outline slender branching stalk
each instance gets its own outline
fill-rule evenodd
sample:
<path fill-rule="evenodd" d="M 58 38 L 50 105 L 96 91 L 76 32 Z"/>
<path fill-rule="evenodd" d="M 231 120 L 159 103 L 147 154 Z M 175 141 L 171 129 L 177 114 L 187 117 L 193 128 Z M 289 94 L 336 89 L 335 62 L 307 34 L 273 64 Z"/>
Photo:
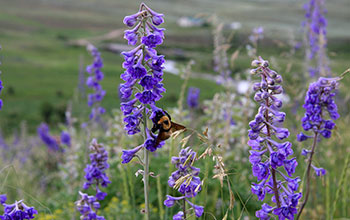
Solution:
<path fill-rule="evenodd" d="M 318 134 L 319 133 L 315 132 L 312 148 L 308 162 L 306 174 L 306 187 L 305 198 L 299 209 L 298 214 L 296 219 L 298 220 L 299 219 L 304 208 L 308 200 L 309 195 L 310 191 L 310 186 L 311 172 L 311 168 L 312 160 L 315 150 L 317 143 Z"/>

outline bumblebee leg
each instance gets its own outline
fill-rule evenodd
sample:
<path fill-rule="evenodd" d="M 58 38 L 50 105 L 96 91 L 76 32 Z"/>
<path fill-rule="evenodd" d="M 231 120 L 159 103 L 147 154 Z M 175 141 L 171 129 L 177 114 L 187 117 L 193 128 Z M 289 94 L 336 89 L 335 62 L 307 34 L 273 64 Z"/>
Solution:
<path fill-rule="evenodd" d="M 151 130 L 152 132 L 153 133 L 160 129 L 160 125 L 156 124 L 154 124 Z"/>

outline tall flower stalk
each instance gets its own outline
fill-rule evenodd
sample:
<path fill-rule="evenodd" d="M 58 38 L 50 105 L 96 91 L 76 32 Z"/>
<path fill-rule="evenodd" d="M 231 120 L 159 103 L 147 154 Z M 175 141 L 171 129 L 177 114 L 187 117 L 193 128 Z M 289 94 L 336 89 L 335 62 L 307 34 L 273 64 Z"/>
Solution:
<path fill-rule="evenodd" d="M 301 215 L 303 210 L 308 200 L 310 191 L 311 169 L 312 167 L 318 177 L 327 174 L 325 169 L 316 167 L 312 162 L 317 145 L 317 143 L 322 137 L 327 138 L 331 138 L 332 131 L 335 127 L 335 120 L 339 118 L 338 109 L 334 99 L 336 90 L 338 86 L 338 82 L 342 77 L 328 78 L 321 77 L 315 82 L 310 84 L 309 88 L 306 95 L 303 107 L 305 110 L 305 114 L 302 120 L 302 126 L 305 131 L 310 133 L 313 135 L 307 135 L 302 132 L 297 136 L 297 140 L 301 142 L 309 139 L 313 139 L 311 149 L 302 149 L 302 155 L 308 158 L 307 164 L 306 177 L 305 197 L 298 213 L 297 220 Z"/>
<path fill-rule="evenodd" d="M 327 20 L 325 16 L 326 12 L 325 5 L 325 0 L 309 0 L 309 2 L 304 5 L 305 15 L 305 21 L 301 24 L 305 29 L 306 57 L 306 61 L 308 70 L 311 77 L 316 77 L 330 75 L 329 61 L 328 57 L 326 53 L 327 43 Z"/>
<path fill-rule="evenodd" d="M 124 24 L 133 29 L 125 31 L 124 37 L 128 42 L 129 45 L 135 45 L 139 43 L 133 50 L 126 52 L 121 52 L 125 59 L 123 66 L 126 70 L 120 77 L 126 82 L 120 85 L 120 95 L 122 100 L 129 100 L 120 104 L 124 115 L 125 129 L 130 136 L 141 132 L 140 124 L 143 123 L 144 144 L 141 145 L 131 150 L 123 150 L 122 163 L 128 163 L 136 154 L 142 147 L 144 150 L 144 155 L 142 163 L 144 167 L 143 173 L 145 204 L 145 210 L 146 218 L 150 220 L 149 199 L 149 151 L 153 152 L 162 146 L 162 143 L 156 144 L 155 137 L 147 127 L 147 118 L 154 119 L 155 114 L 164 112 L 155 106 L 155 102 L 161 99 L 162 94 L 165 90 L 162 83 L 164 56 L 158 55 L 154 48 L 158 45 L 162 44 L 164 36 L 164 29 L 155 27 L 164 22 L 163 15 L 156 12 L 151 9 L 143 3 L 141 3 L 139 11 L 135 14 L 124 17 Z"/>
<path fill-rule="evenodd" d="M 282 128 L 285 117 L 285 113 L 280 111 L 283 102 L 276 96 L 284 91 L 281 85 L 282 81 L 282 77 L 274 71 L 270 69 L 268 62 L 259 57 L 258 60 L 254 60 L 251 65 L 257 67 L 251 70 L 252 75 L 257 75 L 261 77 L 261 81 L 254 84 L 255 95 L 253 99 L 261 105 L 254 120 L 249 123 L 250 128 L 248 145 L 252 147 L 250 154 L 249 160 L 252 165 L 253 176 L 256 176 L 259 183 L 253 183 L 251 188 L 252 192 L 257 195 L 259 200 L 264 200 L 266 193 L 273 195 L 272 200 L 276 206 L 271 206 L 265 203 L 262 205 L 262 209 L 256 212 L 256 217 L 263 219 L 270 219 L 270 213 L 276 214 L 281 219 L 294 219 L 294 216 L 297 212 L 297 208 L 298 201 L 301 197 L 301 193 L 296 192 L 298 188 L 300 177 L 292 178 L 292 176 L 298 163 L 295 157 L 289 159 L 293 154 L 292 145 L 288 141 L 281 143 L 276 140 L 283 140 L 289 136 L 289 132 L 287 128 Z M 279 168 L 283 167 L 285 172 Z"/>
<path fill-rule="evenodd" d="M 100 83 L 103 79 L 104 75 L 101 69 L 103 66 L 103 61 L 101 57 L 101 55 L 97 48 L 94 45 L 90 44 L 87 47 L 87 49 L 91 54 L 93 57 L 93 62 L 90 66 L 89 64 L 86 68 L 86 71 L 89 75 L 86 80 L 86 84 L 89 88 L 93 89 L 93 92 L 88 95 L 88 106 L 91 107 L 91 112 L 89 117 L 91 121 L 92 120 L 98 121 L 100 116 L 101 115 L 105 113 L 105 109 L 104 108 L 100 106 L 100 104 L 106 93 L 106 91 L 102 89 L 102 87 Z"/>

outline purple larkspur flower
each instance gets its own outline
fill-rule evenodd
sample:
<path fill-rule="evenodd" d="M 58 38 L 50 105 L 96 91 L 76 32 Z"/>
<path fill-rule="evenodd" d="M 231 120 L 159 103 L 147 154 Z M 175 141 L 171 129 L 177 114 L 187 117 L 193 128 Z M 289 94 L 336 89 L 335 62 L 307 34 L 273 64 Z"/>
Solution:
<path fill-rule="evenodd" d="M 123 150 L 122 153 L 121 160 L 122 158 L 122 163 L 128 163 L 132 160 L 135 155 L 143 146 L 144 145 L 140 145 L 140 146 L 133 148 L 135 149 L 127 150 Z"/>
<path fill-rule="evenodd" d="M 199 206 L 194 204 L 187 200 L 186 200 L 189 205 L 192 206 L 192 207 L 194 210 L 196 217 L 201 217 L 204 211 L 204 207 L 203 206 Z"/>
<path fill-rule="evenodd" d="M 250 153 L 249 159 L 250 163 L 254 165 L 255 164 L 259 163 L 261 161 L 261 157 L 267 150 L 260 151 L 256 151 L 252 150 L 248 152 Z"/>
<path fill-rule="evenodd" d="M 157 34 L 150 34 L 147 36 L 142 37 L 142 38 L 141 42 L 146 45 L 146 46 L 150 48 L 154 48 L 158 45 L 162 44 L 163 40 L 161 36 Z"/>
<path fill-rule="evenodd" d="M 311 151 L 312 150 L 302 149 L 302 151 L 301 155 L 305 156 L 306 157 Z"/>
<path fill-rule="evenodd" d="M 149 90 L 145 91 L 141 92 L 143 93 L 136 93 L 135 97 L 143 104 L 154 104 L 157 97 L 158 96 L 151 91 Z"/>
<path fill-rule="evenodd" d="M 0 204 L 4 204 L 5 203 L 7 199 L 7 195 L 5 194 L 1 194 L 0 197 Z"/>
<path fill-rule="evenodd" d="M 309 137 L 310 139 L 310 137 L 306 135 L 302 132 L 298 134 L 297 137 L 297 141 L 301 142 L 307 140 Z"/>
<path fill-rule="evenodd" d="M 58 141 L 52 136 L 50 134 L 49 126 L 45 123 L 41 123 L 37 130 L 38 135 L 40 138 L 50 150 L 56 151 L 60 151 L 62 149 L 60 149 Z"/>
<path fill-rule="evenodd" d="M 10 204 L 2 203 L 2 204 L 4 207 L 4 214 L 2 215 L 0 215 L 0 219 L 5 220 L 19 220 L 34 219 L 35 217 L 34 215 L 38 214 L 38 212 L 34 207 L 30 207 L 25 204 L 22 200 L 18 201 L 14 202 L 16 203 Z"/>
<path fill-rule="evenodd" d="M 187 104 L 191 109 L 196 108 L 199 106 L 199 101 L 200 89 L 198 88 L 190 87 L 188 91 L 187 100 Z"/>
<path fill-rule="evenodd" d="M 146 132 L 147 134 L 147 138 L 144 143 L 144 147 L 151 152 L 155 152 L 158 148 L 161 148 L 164 144 L 163 140 L 162 142 L 160 142 L 157 146 L 156 143 L 156 137 L 154 137 L 151 135 L 149 130 L 147 128 Z"/>
<path fill-rule="evenodd" d="M 178 197 L 174 197 L 169 195 L 165 196 L 168 198 L 164 201 L 164 205 L 168 207 L 172 207 L 176 202 L 176 201 L 181 200 L 185 198 L 185 196 Z"/>
<path fill-rule="evenodd" d="M 289 176 L 293 176 L 291 175 L 295 173 L 296 166 L 297 168 L 298 162 L 297 163 L 296 158 L 293 158 L 289 160 L 284 160 L 283 163 L 284 163 L 284 167 Z"/>
<path fill-rule="evenodd" d="M 296 207 L 284 205 L 279 208 L 273 210 L 273 214 L 277 215 L 279 218 L 281 220 L 287 219 L 292 220 L 294 219 L 294 215 L 298 212 L 297 211 Z"/>
<path fill-rule="evenodd" d="M 326 175 L 326 170 L 323 168 L 319 168 L 315 166 L 313 164 L 311 165 L 315 172 L 317 176 L 322 176 Z"/>
<path fill-rule="evenodd" d="M 287 141 L 281 143 L 275 140 L 283 140 L 288 137 L 290 133 L 287 128 L 282 127 L 285 120 L 286 114 L 280 111 L 282 105 L 282 101 L 274 95 L 283 93 L 283 87 L 278 84 L 282 83 L 282 77 L 269 68 L 268 62 L 259 57 L 258 59 L 253 61 L 252 65 L 257 67 L 250 72 L 261 77 L 261 81 L 254 84 L 254 90 L 256 93 L 253 99 L 261 105 L 253 121 L 249 122 L 250 129 L 248 133 L 249 138 L 248 145 L 252 147 L 250 154 L 249 160 L 252 165 L 252 173 L 260 183 L 253 183 L 251 187 L 252 193 L 257 195 L 259 200 L 264 200 L 267 194 L 273 194 L 272 201 L 277 205 L 273 207 L 264 203 L 262 209 L 256 212 L 256 216 L 260 219 L 270 219 L 270 214 L 272 213 L 283 217 L 283 213 L 294 218 L 294 210 L 299 200 L 295 196 L 292 205 L 287 206 L 292 210 L 288 215 L 282 208 L 285 200 L 291 200 L 292 192 L 296 191 L 298 187 L 298 182 L 299 178 L 293 179 L 285 176 L 280 168 L 283 167 L 288 176 L 292 176 L 296 169 L 297 163 L 295 158 L 289 159 L 289 157 L 293 155 L 292 144 Z M 284 180 L 282 181 L 276 178 L 276 173 L 280 173 Z M 275 212 L 277 209 L 282 211 Z"/>
<path fill-rule="evenodd" d="M 183 220 L 184 213 L 182 212 L 184 211 L 179 211 L 178 213 L 173 216 L 173 220 Z"/>
<path fill-rule="evenodd" d="M 270 219 L 269 213 L 271 213 L 274 208 L 265 203 L 262 205 L 262 209 L 257 211 L 256 213 L 256 217 L 257 217 L 262 220 L 266 220 Z"/>
<path fill-rule="evenodd" d="M 264 200 L 266 191 L 265 186 L 266 179 L 262 181 L 260 182 L 262 183 L 255 184 L 257 183 L 253 183 L 251 187 L 251 189 L 252 193 L 257 195 L 259 200 Z"/>
<path fill-rule="evenodd" d="M 318 136 L 322 136 L 325 138 L 330 138 L 332 134 L 332 131 L 335 127 L 335 120 L 339 118 L 338 109 L 336 104 L 334 100 L 336 90 L 337 90 L 339 78 L 327 78 L 321 77 L 315 82 L 311 83 L 305 97 L 305 102 L 303 106 L 305 110 L 305 114 L 301 121 L 304 131 L 312 133 L 314 135 L 307 135 L 302 132 L 297 136 L 297 141 L 305 141 L 310 138 L 315 138 Z M 302 152 L 302 155 L 306 156 L 311 150 L 304 149 Z"/>
<path fill-rule="evenodd" d="M 171 162 L 176 166 L 177 170 L 173 172 L 169 178 L 168 183 L 169 187 L 175 187 L 177 182 L 178 190 L 183 196 L 181 197 L 173 197 L 167 194 L 167 198 L 164 202 L 165 206 L 170 207 L 174 205 L 176 201 L 184 200 L 192 207 L 194 211 L 196 216 L 199 217 L 204 213 L 204 207 L 196 205 L 187 200 L 186 198 L 191 198 L 196 196 L 199 191 L 201 191 L 201 181 L 199 177 L 198 177 L 200 169 L 192 166 L 192 165 L 196 159 L 196 153 L 188 147 L 181 150 L 178 157 L 172 157 Z M 172 217 L 175 219 L 176 216 Z"/>
<path fill-rule="evenodd" d="M 71 138 L 69 133 L 68 132 L 62 131 L 61 134 L 60 138 L 62 143 L 70 147 L 71 145 Z"/>
<path fill-rule="evenodd" d="M 144 77 L 143 77 L 140 82 L 139 84 L 144 88 L 148 90 L 149 90 L 153 89 L 156 84 L 158 83 L 157 79 L 156 79 L 149 75 L 148 75 Z"/>

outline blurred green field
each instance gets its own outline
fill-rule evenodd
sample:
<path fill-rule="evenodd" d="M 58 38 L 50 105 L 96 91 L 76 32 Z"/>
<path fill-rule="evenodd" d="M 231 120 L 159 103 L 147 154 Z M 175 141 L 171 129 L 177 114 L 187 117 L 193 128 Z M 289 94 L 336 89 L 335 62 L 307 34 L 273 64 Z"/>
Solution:
<path fill-rule="evenodd" d="M 2 95 L 5 104 L 3 109 L 0 113 L 0 123 L 2 131 L 8 134 L 17 128 L 22 119 L 28 122 L 30 131 L 34 131 L 36 127 L 44 118 L 42 113 L 49 104 L 55 111 L 52 116 L 52 123 L 59 121 L 68 99 L 72 99 L 73 95 L 77 91 L 79 66 L 81 57 L 85 66 L 92 60 L 85 48 L 69 46 L 67 41 L 102 35 L 116 29 L 125 29 L 122 20 L 125 15 L 135 12 L 140 2 L 121 0 L 116 1 L 106 0 L 99 1 L 85 0 L 65 1 L 15 0 L 11 1 L 1 0 L 0 5 L 0 43 L 4 49 L 0 52 L 2 77 L 5 86 Z M 200 15 L 206 17 L 216 14 L 220 21 L 228 23 L 235 21 L 241 22 L 243 26 L 234 39 L 232 51 L 246 41 L 246 37 L 252 28 L 260 25 L 265 28 L 265 39 L 260 50 L 262 56 L 277 56 L 276 59 L 282 67 L 289 61 L 280 59 L 279 54 L 283 47 L 278 47 L 276 41 L 286 42 L 293 34 L 300 38 L 300 30 L 299 25 L 303 17 L 301 7 L 304 1 L 244 1 L 240 0 L 230 1 L 214 1 L 200 0 L 177 1 L 153 1 L 149 3 L 153 8 L 166 14 L 166 22 L 164 26 L 167 30 L 165 44 L 159 50 L 181 50 L 184 56 L 178 65 L 182 65 L 191 58 L 195 60 L 194 71 L 199 72 L 212 73 L 212 27 L 180 28 L 176 23 L 178 17 Z M 333 71 L 338 73 L 346 67 L 350 53 L 350 27 L 348 9 L 349 4 L 347 0 L 337 0 L 335 4 L 329 4 L 329 44 Z M 105 79 L 102 84 L 107 91 L 107 95 L 102 104 L 109 110 L 118 107 L 117 90 L 120 81 L 119 76 L 122 71 L 120 55 L 102 50 L 105 63 L 104 69 Z M 166 94 L 160 105 L 174 106 L 178 96 L 177 89 L 183 81 L 176 76 L 166 73 L 165 80 Z M 221 89 L 213 82 L 197 79 L 192 79 L 189 84 L 202 88 L 201 100 L 211 98 L 216 91 Z M 248 68 L 250 61 L 244 54 L 236 65 L 236 71 L 242 71 Z M 80 113 L 87 113 L 86 107 L 83 102 L 74 110 Z M 124 44 L 125 40 L 120 36 L 111 41 Z M 303 54 L 299 54 L 300 59 L 296 59 L 296 63 L 301 63 Z M 177 59 L 170 54 L 167 59 Z M 95 42 L 99 47 L 103 42 Z"/>

